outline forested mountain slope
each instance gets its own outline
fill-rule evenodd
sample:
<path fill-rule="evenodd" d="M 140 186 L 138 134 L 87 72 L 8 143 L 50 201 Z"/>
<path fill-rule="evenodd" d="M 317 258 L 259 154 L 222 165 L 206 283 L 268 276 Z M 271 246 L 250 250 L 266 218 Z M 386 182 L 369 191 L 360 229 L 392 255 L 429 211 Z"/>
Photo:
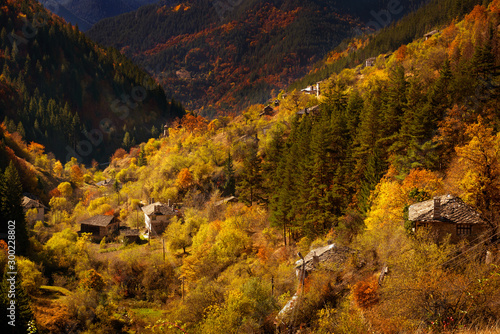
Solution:
<path fill-rule="evenodd" d="M 169 103 L 162 88 L 145 72 L 115 50 L 100 48 L 75 28 L 49 13 L 37 1 L 7 1 L 2 4 L 0 14 L 0 66 L 2 70 L 0 78 L 0 98 L 3 102 L 0 106 L 0 116 L 11 133 L 18 131 L 27 141 L 35 141 L 43 145 L 59 159 L 66 161 L 73 155 L 88 163 L 93 159 L 105 163 L 111 154 L 124 143 L 125 133 L 129 133 L 125 146 L 145 140 L 152 135 L 151 129 L 156 126 L 153 135 L 157 135 L 166 121 L 182 115 L 182 107 L 176 103 Z"/>
<path fill-rule="evenodd" d="M 320 59 L 342 40 L 360 30 L 370 30 L 365 24 L 375 19 L 371 12 L 387 11 L 389 1 L 371 1 L 368 6 L 365 1 L 335 2 L 318 0 L 296 1 L 289 0 L 269 1 L 257 0 L 238 2 L 234 5 L 204 0 L 181 2 L 173 7 L 162 1 L 158 5 L 141 8 L 137 11 L 99 22 L 88 32 L 88 36 L 102 44 L 115 47 L 159 78 L 168 94 L 180 99 L 188 108 L 203 111 L 207 116 L 219 112 L 238 112 L 244 106 L 257 102 L 261 103 L 268 99 L 272 90 L 282 89 L 293 80 L 305 74 L 311 64 Z M 390 14 L 390 22 L 418 7 L 421 1 L 406 0 L 401 2 L 395 14 Z"/>
<path fill-rule="evenodd" d="M 423 37 L 423 35 L 446 25 L 453 19 L 460 19 L 471 11 L 475 5 L 484 3 L 483 1 L 473 0 L 432 0 L 417 10 L 409 14 L 398 22 L 393 22 L 375 34 L 368 35 L 358 34 L 354 39 L 346 39 L 334 50 L 330 51 L 326 57 L 315 64 L 309 74 L 301 78 L 289 86 L 288 89 L 301 88 L 322 80 L 334 73 L 338 73 L 347 67 L 354 67 L 361 64 L 368 58 L 393 52 L 402 45 L 410 42 L 415 39 Z"/>
<path fill-rule="evenodd" d="M 452 21 L 429 39 L 419 38 L 398 48 L 391 56 L 379 56 L 372 67 L 360 65 L 329 76 L 322 84 L 325 92 L 318 98 L 295 91 L 281 97 L 271 116 L 260 116 L 263 105 L 253 105 L 237 117 L 220 117 L 211 121 L 189 113 L 169 129 L 169 137 L 151 139 L 127 151 L 117 150 L 108 169 L 101 171 L 68 163 L 60 173 L 72 183 L 61 183 L 52 195 L 53 209 L 47 216 L 48 227 L 39 226 L 31 232 L 44 270 L 32 271 L 67 290 L 65 299 L 38 302 L 36 316 L 44 328 L 74 328 L 91 331 L 101 328 L 116 332 L 133 330 L 202 333 L 275 332 L 277 324 L 295 333 L 351 333 L 440 332 L 457 329 L 464 333 L 498 332 L 500 287 L 498 258 L 486 263 L 486 252 L 498 254 L 500 184 L 499 47 L 500 1 L 496 0 L 485 6 L 477 5 L 461 21 Z M 409 205 L 449 193 L 463 200 L 488 222 L 488 233 L 455 243 L 437 238 L 431 230 L 414 230 L 415 224 L 407 219 Z M 143 229 L 144 219 L 137 205 L 153 200 L 164 203 L 183 203 L 183 219 L 173 219 L 161 237 L 127 246 L 112 240 L 99 245 L 77 235 L 80 221 L 96 215 L 111 214 L 120 219 L 122 226 Z M 330 241 L 354 250 L 344 265 L 320 265 L 301 282 L 295 275 L 301 264 L 297 253 L 305 254 Z M 122 187 L 95 187 L 93 183 L 113 176 Z M 290 300 L 294 301 L 291 312 L 279 313 Z M 78 167 L 86 177 L 81 177 L 70 173 Z M 313 113 L 299 111 L 317 105 Z"/>
<path fill-rule="evenodd" d="M 135 10 L 142 6 L 158 2 L 158 0 L 39 0 L 43 5 L 54 13 L 63 18 L 68 22 L 74 25 L 78 24 L 79 28 L 83 31 L 89 30 L 91 26 L 102 19 L 115 16 Z"/>

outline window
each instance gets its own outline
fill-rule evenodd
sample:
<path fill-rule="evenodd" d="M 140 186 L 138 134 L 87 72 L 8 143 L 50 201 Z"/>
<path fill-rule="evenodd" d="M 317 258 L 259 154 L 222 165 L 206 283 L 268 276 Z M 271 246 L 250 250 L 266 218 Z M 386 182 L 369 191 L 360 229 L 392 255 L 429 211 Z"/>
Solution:
<path fill-rule="evenodd" d="M 460 235 L 470 235 L 471 233 L 471 225 L 458 224 L 457 227 L 457 234 Z"/>

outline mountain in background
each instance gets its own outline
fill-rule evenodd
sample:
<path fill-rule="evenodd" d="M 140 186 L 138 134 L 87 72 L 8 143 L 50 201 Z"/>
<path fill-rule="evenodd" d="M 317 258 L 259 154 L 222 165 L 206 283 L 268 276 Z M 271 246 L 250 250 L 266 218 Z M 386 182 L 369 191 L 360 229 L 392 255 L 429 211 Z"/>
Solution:
<path fill-rule="evenodd" d="M 115 16 L 135 10 L 142 6 L 158 2 L 158 0 L 39 0 L 44 6 L 55 14 L 62 17 L 68 22 L 75 25 L 78 24 L 80 30 L 85 31 L 91 28 L 92 25 L 102 19 Z"/>
<path fill-rule="evenodd" d="M 399 2 L 394 7 L 394 1 L 372 1 L 360 0 L 347 2 L 318 0 L 297 1 L 293 0 L 279 0 L 273 1 L 257 0 L 238 2 L 235 6 L 219 1 L 200 0 L 196 1 L 183 1 L 174 6 L 164 1 L 154 5 L 143 7 L 133 12 L 100 21 L 87 32 L 92 39 L 107 46 L 113 46 L 155 75 L 161 82 L 167 93 L 182 101 L 187 107 L 208 116 L 219 113 L 239 111 L 250 104 L 265 102 L 272 95 L 309 71 L 312 64 L 321 59 L 344 39 L 363 31 L 371 31 L 390 23 L 417 8 L 424 1 L 408 0 Z"/>
<path fill-rule="evenodd" d="M 162 88 L 144 71 L 114 49 L 102 49 L 75 28 L 47 11 L 37 1 L 27 0 L 6 3 L 0 12 L 0 120 L 4 121 L 9 133 L 19 133 L 27 143 L 33 141 L 41 144 L 59 159 L 66 162 L 73 156 L 89 164 L 93 159 L 105 163 L 117 148 L 126 148 L 158 135 L 166 121 L 183 115 L 183 108 L 174 101 L 168 102 Z"/>

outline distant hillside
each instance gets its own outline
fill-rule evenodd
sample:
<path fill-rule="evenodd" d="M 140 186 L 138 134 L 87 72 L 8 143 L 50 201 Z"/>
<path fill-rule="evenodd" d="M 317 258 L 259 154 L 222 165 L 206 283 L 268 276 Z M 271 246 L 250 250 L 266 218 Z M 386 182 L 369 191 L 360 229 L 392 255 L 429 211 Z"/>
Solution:
<path fill-rule="evenodd" d="M 489 3 L 492 1 L 472 0 L 431 0 L 424 6 L 402 18 L 399 22 L 389 25 L 375 34 L 368 36 L 357 36 L 357 38 L 344 40 L 336 49 L 329 52 L 325 58 L 315 64 L 309 74 L 289 86 L 290 90 L 306 87 L 306 86 L 322 80 L 334 73 L 338 73 L 347 67 L 353 67 L 363 63 L 368 57 L 375 57 L 381 54 L 390 53 L 396 50 L 401 46 L 421 37 L 425 34 L 440 27 L 448 25 L 453 19 L 461 18 L 472 10 L 475 5 Z"/>
<path fill-rule="evenodd" d="M 158 2 L 158 0 L 40 0 L 41 3 L 56 14 L 64 18 L 66 21 L 75 25 L 77 24 L 82 31 L 86 31 L 94 24 L 100 20 L 109 17 L 111 17 L 135 10 L 142 6 Z"/>
<path fill-rule="evenodd" d="M 272 91 L 282 89 L 295 79 L 307 73 L 311 64 L 320 59 L 346 37 L 354 35 L 356 31 L 367 31 L 376 26 L 365 24 L 377 19 L 372 12 L 380 13 L 388 8 L 389 1 L 370 1 L 360 0 L 340 3 L 321 0 L 296 1 L 292 0 L 266 1 L 262 0 L 244 1 L 238 6 L 218 6 L 219 2 L 201 0 L 197 1 L 184 1 L 173 7 L 164 1 L 156 5 L 144 7 L 134 12 L 103 20 L 89 30 L 88 35 L 97 42 L 118 48 L 160 79 L 168 94 L 180 99 L 188 108 L 203 111 L 206 116 L 218 112 L 237 111 L 251 103 L 263 102 L 269 98 Z M 423 1 L 408 0 L 400 2 L 396 15 L 391 15 L 391 21 L 416 8 Z"/>
<path fill-rule="evenodd" d="M 163 90 L 150 76 L 114 49 L 101 49 L 76 29 L 56 16 L 51 16 L 37 1 L 29 0 L 21 2 L 10 2 L 2 7 L 0 14 L 0 99 L 0 121 L 4 121 L 9 132 L 19 132 L 27 142 L 34 141 L 43 145 L 59 159 L 66 161 L 73 155 L 88 163 L 93 159 L 103 162 L 108 161 L 109 157 L 117 148 L 130 146 L 159 134 L 159 130 L 166 121 L 182 115 L 182 107 L 176 103 L 168 103 Z"/>

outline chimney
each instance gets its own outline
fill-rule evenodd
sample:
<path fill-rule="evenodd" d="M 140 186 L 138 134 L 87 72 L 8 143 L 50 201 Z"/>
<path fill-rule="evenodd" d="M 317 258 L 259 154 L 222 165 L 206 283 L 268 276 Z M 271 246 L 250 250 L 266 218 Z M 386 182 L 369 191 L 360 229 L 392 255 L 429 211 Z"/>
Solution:
<path fill-rule="evenodd" d="M 439 197 L 435 197 L 434 199 L 433 214 L 433 219 L 436 220 L 440 220 L 441 218 L 441 202 Z"/>

